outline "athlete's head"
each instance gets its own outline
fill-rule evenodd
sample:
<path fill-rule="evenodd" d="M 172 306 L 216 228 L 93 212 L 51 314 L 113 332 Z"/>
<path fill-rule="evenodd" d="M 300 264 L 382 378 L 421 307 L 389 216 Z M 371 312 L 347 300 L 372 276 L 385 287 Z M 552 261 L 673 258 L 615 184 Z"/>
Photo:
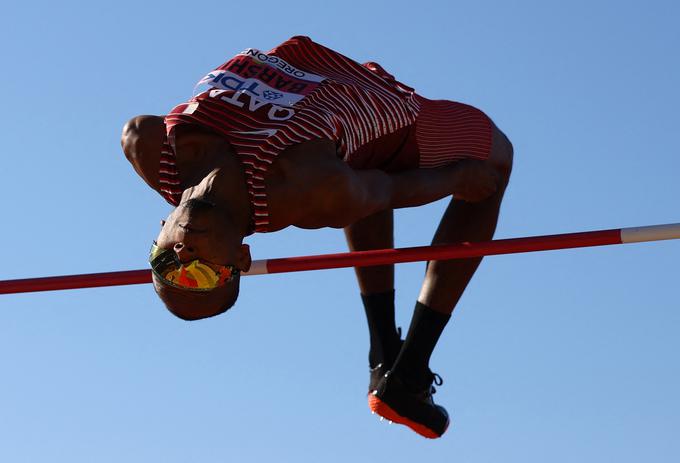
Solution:
<path fill-rule="evenodd" d="M 162 144 L 166 134 L 166 130 L 163 116 L 141 115 L 134 117 L 127 122 L 123 128 L 121 139 L 121 144 L 126 157 L 132 164 L 136 171 L 152 188 L 156 188 L 158 181 L 158 167 L 160 163 Z"/>
<path fill-rule="evenodd" d="M 234 305 L 239 293 L 240 272 L 250 269 L 251 259 L 248 245 L 242 243 L 243 235 L 234 225 L 230 215 L 224 208 L 207 198 L 194 198 L 183 201 L 162 224 L 152 256 L 161 256 L 152 263 L 154 288 L 170 312 L 184 320 L 194 320 L 214 316 L 224 312 Z"/>

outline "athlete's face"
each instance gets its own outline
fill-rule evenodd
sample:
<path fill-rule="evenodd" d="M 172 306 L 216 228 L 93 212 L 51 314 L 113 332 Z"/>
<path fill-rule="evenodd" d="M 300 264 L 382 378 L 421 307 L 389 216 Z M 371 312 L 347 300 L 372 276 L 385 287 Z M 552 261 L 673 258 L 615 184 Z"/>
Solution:
<path fill-rule="evenodd" d="M 216 204 L 205 198 L 192 198 L 181 203 L 168 217 L 162 224 L 161 230 L 156 241 L 159 247 L 165 249 L 173 249 L 183 263 L 188 263 L 196 259 L 222 265 L 232 265 L 242 271 L 247 271 L 250 266 L 250 255 L 248 245 L 242 243 L 243 237 L 236 231 L 235 227 L 228 214 Z"/>
<path fill-rule="evenodd" d="M 245 272 L 249 269 L 251 260 L 248 246 L 241 242 L 243 237 L 236 232 L 228 216 L 218 206 L 206 199 L 191 199 L 180 204 L 162 223 L 161 231 L 156 241 L 158 246 L 165 249 L 173 249 L 183 263 L 188 263 L 197 259 L 220 265 L 232 265 Z M 170 286 L 154 275 L 154 286 L 157 293 L 171 312 L 181 318 L 188 320 L 194 320 L 213 316 L 223 312 L 233 305 L 239 293 L 240 278 L 238 276 L 232 281 L 209 291 L 193 292 Z"/>

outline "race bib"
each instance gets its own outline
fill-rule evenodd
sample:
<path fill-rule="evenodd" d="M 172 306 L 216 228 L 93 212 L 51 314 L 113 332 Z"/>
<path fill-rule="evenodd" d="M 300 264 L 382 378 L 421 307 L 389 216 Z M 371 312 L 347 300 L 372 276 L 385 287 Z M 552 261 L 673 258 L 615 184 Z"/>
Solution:
<path fill-rule="evenodd" d="M 235 91 L 237 93 L 245 93 L 252 98 L 279 106 L 292 106 L 317 88 L 326 78 L 296 68 L 278 57 L 272 56 L 255 49 L 247 49 L 217 69 L 211 72 L 204 77 L 197 83 L 194 94 L 199 87 L 207 85 L 212 88 Z"/>

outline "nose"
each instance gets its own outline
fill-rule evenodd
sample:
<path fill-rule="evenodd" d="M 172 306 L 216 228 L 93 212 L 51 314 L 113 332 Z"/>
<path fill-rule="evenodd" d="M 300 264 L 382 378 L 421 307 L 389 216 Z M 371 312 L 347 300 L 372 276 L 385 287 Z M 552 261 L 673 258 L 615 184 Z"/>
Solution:
<path fill-rule="evenodd" d="M 186 245 L 182 242 L 177 242 L 173 247 L 173 249 L 179 258 L 181 262 L 185 262 L 193 259 L 193 257 L 195 254 L 195 250 L 191 247 Z"/>

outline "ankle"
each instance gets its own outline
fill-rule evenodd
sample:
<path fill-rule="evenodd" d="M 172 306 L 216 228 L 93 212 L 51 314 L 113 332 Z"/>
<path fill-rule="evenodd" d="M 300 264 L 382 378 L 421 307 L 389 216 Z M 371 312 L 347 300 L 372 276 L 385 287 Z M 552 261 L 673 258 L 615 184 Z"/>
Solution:
<path fill-rule="evenodd" d="M 369 366 L 373 368 L 380 364 L 391 368 L 399 354 L 403 343 L 400 336 L 401 330 L 397 329 L 393 338 L 380 342 L 379 346 L 376 342 L 371 344 L 369 351 Z"/>
<path fill-rule="evenodd" d="M 420 385 L 426 382 L 431 382 L 432 373 L 429 368 L 429 360 L 441 334 L 451 316 L 433 310 L 421 303 L 417 302 L 407 336 L 393 367 L 393 373 L 406 381 L 415 385 Z"/>
<path fill-rule="evenodd" d="M 386 292 L 365 295 L 361 295 L 362 300 L 365 310 L 369 330 L 370 340 L 369 364 L 372 368 L 380 364 L 388 364 L 391 366 L 399 352 L 401 346 L 400 333 L 397 329 L 395 323 L 395 305 L 394 307 L 395 294 L 394 289 Z"/>

